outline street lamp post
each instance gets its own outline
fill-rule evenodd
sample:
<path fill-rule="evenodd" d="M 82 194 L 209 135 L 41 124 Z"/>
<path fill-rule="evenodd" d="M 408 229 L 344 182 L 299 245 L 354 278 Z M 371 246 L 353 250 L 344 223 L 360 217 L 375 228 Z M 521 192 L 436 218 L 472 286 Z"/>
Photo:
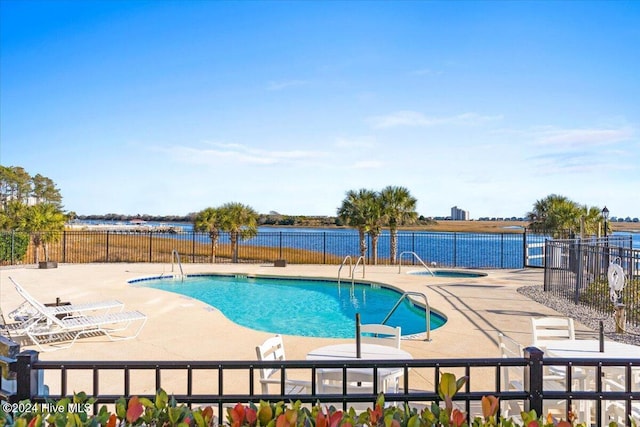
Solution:
<path fill-rule="evenodd" d="M 604 234 L 605 240 L 607 237 L 607 220 L 609 216 L 609 211 L 607 207 L 605 206 L 602 210 L 602 215 L 604 219 Z"/>

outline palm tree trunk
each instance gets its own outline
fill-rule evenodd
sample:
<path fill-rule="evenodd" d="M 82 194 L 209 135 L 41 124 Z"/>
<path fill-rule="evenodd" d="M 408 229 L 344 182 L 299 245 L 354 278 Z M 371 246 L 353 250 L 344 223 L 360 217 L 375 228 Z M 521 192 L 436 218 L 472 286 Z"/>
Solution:
<path fill-rule="evenodd" d="M 375 234 L 371 236 L 372 242 L 372 251 L 373 265 L 377 265 L 378 253 L 377 249 L 379 234 Z"/>
<path fill-rule="evenodd" d="M 364 231 L 363 230 L 359 230 L 360 246 L 360 255 L 363 257 L 365 257 L 366 252 L 367 248 L 366 241 L 366 236 Z"/>
<path fill-rule="evenodd" d="M 232 262 L 237 264 L 238 260 L 237 247 L 238 237 L 238 233 L 236 232 L 231 232 L 230 235 L 231 244 L 232 258 Z"/>
<path fill-rule="evenodd" d="M 217 246 L 217 239 L 218 241 L 217 235 L 216 237 L 212 237 L 211 254 L 211 263 L 215 263 L 216 254 Z"/>
<path fill-rule="evenodd" d="M 391 264 L 394 265 L 396 264 L 397 256 L 397 228 L 393 227 L 391 228 L 390 229 L 390 254 Z"/>

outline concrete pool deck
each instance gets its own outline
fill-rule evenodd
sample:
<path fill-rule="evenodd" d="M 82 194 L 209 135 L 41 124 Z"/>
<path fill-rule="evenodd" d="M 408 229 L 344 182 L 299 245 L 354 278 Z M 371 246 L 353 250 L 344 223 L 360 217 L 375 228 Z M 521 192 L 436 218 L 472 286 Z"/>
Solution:
<path fill-rule="evenodd" d="M 197 300 L 167 292 L 140 286 L 129 286 L 128 280 L 172 274 L 169 264 L 115 264 L 61 264 L 55 269 L 39 269 L 34 266 L 0 269 L 0 306 L 6 315 L 22 302 L 8 277 L 12 277 L 41 302 L 67 301 L 78 303 L 114 298 L 124 302 L 126 310 L 138 310 L 148 315 L 148 322 L 136 339 L 112 342 L 105 337 L 81 338 L 70 348 L 40 354 L 41 360 L 184 360 L 256 360 L 255 347 L 273 334 L 249 329 L 234 324 L 215 309 Z M 417 268 L 404 266 L 400 275 L 397 266 L 366 266 L 365 280 L 388 284 L 402 290 L 426 293 L 431 307 L 447 316 L 447 324 L 431 332 L 431 341 L 425 341 L 423 337 L 404 339 L 401 346 L 415 358 L 482 358 L 499 356 L 497 335 L 500 331 L 525 345 L 531 343 L 530 316 L 558 314 L 554 311 L 518 293 L 518 287 L 543 283 L 543 269 L 499 270 L 483 270 L 488 276 L 476 278 L 449 278 L 404 274 Z M 265 264 L 183 264 L 184 273 L 235 273 L 253 275 L 271 275 L 337 278 L 337 265 L 290 265 L 280 268 Z M 351 341 L 343 339 L 298 337 L 285 335 L 284 339 L 288 360 L 303 359 L 309 351 L 323 345 Z M 577 334 L 584 338 L 596 338 L 598 333 L 576 322 Z M 302 309 L 293 302 L 283 302 L 283 311 Z M 138 393 L 153 391 L 153 383 L 145 384 L 142 380 Z M 362 270 L 357 270 L 355 278 L 362 279 Z M 24 349 L 36 348 L 31 345 L 22 345 Z"/>

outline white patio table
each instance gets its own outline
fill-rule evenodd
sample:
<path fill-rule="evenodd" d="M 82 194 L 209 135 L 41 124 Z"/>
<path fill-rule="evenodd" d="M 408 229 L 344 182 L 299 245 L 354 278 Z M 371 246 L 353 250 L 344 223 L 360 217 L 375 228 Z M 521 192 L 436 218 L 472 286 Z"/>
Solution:
<path fill-rule="evenodd" d="M 539 343 L 539 347 L 543 350 L 548 357 L 567 358 L 576 361 L 580 359 L 622 359 L 626 360 L 635 359 L 640 359 L 640 346 L 613 341 L 604 341 L 604 351 L 600 352 L 600 341 L 595 339 L 588 340 L 550 340 Z M 624 390 L 624 372 L 621 368 L 611 367 L 603 367 L 604 382 L 603 387 L 617 391 Z M 578 382 L 580 389 L 594 391 L 594 382 L 595 376 L 594 367 L 582 367 L 587 373 L 584 379 Z M 603 415 L 602 426 L 607 424 L 606 414 L 620 402 L 605 402 L 605 408 Z M 634 369 L 633 374 L 633 391 L 637 390 L 638 384 L 638 371 Z M 586 402 L 586 408 L 583 404 L 581 410 L 590 415 L 592 406 L 591 402 Z"/>
<path fill-rule="evenodd" d="M 307 360 L 358 360 L 356 352 L 356 343 L 347 343 L 321 347 L 311 351 L 307 355 Z M 361 346 L 361 355 L 360 359 L 369 360 L 408 360 L 413 359 L 412 355 L 406 351 L 394 347 L 374 344 L 369 344 L 363 343 Z M 390 383 L 397 383 L 397 381 L 403 374 L 403 368 L 400 367 L 396 368 L 377 368 L 377 388 L 379 391 L 386 392 Z M 373 382 L 373 368 L 350 368 L 347 373 L 349 382 L 358 381 L 366 381 Z M 322 384 L 323 380 L 328 378 L 335 379 L 342 376 L 342 369 L 331 369 L 323 368 L 318 370 L 318 383 Z"/>
<path fill-rule="evenodd" d="M 640 346 L 632 345 L 614 341 L 604 341 L 604 352 L 599 351 L 600 344 L 598 340 L 550 340 L 538 343 L 542 350 L 550 357 L 577 359 L 584 358 L 617 359 L 640 359 Z"/>

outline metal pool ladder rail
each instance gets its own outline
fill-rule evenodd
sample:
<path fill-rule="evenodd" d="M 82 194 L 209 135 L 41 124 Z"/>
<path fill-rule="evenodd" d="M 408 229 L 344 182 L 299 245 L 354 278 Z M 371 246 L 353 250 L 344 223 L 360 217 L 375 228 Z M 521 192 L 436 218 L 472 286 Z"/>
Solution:
<path fill-rule="evenodd" d="M 363 269 L 362 276 L 364 279 L 365 275 L 365 261 L 363 256 L 360 256 L 357 261 L 355 266 L 353 266 L 352 259 L 351 255 L 347 255 L 343 260 L 338 270 L 338 285 L 340 285 L 341 277 L 341 271 L 348 260 L 349 264 L 349 275 L 351 278 L 352 284 L 354 284 L 354 279 L 355 271 L 357 267 L 360 263 L 361 260 Z"/>
<path fill-rule="evenodd" d="M 399 259 L 399 269 L 398 274 L 402 273 L 401 272 L 402 260 L 402 256 L 406 254 L 413 255 L 425 268 L 432 276 L 436 276 L 433 272 L 423 261 L 415 252 L 409 251 L 405 251 L 400 254 Z"/>
<path fill-rule="evenodd" d="M 385 324 L 398 307 L 399 307 L 403 300 L 410 296 L 422 297 L 424 299 L 425 307 L 426 336 L 426 341 L 430 341 L 430 316 L 431 314 L 430 307 L 427 296 L 424 293 L 408 291 L 403 293 L 399 299 L 381 323 Z"/>
<path fill-rule="evenodd" d="M 174 270 L 174 260 L 177 260 L 177 263 L 180 270 L 180 276 L 174 275 L 174 279 L 180 278 L 183 282 L 185 276 L 183 270 L 180 259 L 180 255 L 176 249 L 172 249 L 171 260 L 171 264 L 172 262 L 171 269 L 172 273 Z"/>

